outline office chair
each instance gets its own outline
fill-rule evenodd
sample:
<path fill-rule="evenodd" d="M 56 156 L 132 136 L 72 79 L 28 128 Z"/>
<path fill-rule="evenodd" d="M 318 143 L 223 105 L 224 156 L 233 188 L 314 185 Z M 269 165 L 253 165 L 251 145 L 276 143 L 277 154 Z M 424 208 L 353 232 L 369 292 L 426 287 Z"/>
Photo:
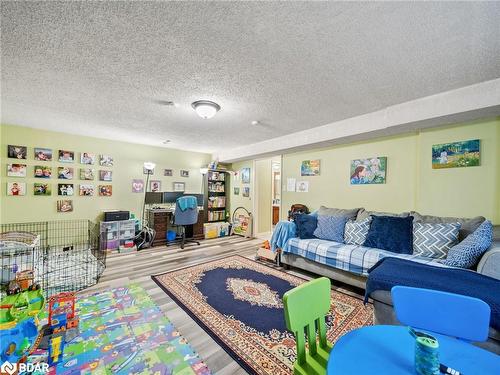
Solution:
<path fill-rule="evenodd" d="M 200 242 L 197 241 L 191 238 L 190 239 L 186 238 L 186 226 L 193 225 L 197 223 L 198 219 L 198 212 L 197 201 L 196 197 L 192 196 L 181 196 L 176 201 L 176 205 L 174 215 L 174 224 L 182 227 L 182 233 L 180 238 L 175 240 L 176 243 L 180 242 L 181 249 L 183 249 L 186 243 L 194 243 L 200 246 Z"/>

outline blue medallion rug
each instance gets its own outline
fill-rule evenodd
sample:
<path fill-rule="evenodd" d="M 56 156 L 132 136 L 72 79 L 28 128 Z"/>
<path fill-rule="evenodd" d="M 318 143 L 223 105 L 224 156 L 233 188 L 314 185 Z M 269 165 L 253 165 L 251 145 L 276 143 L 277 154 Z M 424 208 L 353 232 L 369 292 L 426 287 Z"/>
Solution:
<path fill-rule="evenodd" d="M 240 256 L 232 256 L 226 258 L 181 269 L 152 277 L 155 282 L 246 370 L 252 374 L 291 374 L 296 353 L 294 336 L 286 330 L 282 299 L 285 292 L 305 282 L 305 280 Z M 329 342 L 334 342 L 345 333 L 358 327 L 372 324 L 373 309 L 371 305 L 363 305 L 362 299 L 332 290 L 331 310 L 327 320 Z"/>

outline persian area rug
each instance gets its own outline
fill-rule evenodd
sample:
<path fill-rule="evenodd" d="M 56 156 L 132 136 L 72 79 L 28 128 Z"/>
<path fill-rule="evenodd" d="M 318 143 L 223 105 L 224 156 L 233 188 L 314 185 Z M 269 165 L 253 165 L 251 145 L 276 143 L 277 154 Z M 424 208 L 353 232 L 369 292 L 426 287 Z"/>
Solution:
<path fill-rule="evenodd" d="M 282 298 L 285 292 L 305 282 L 305 280 L 240 256 L 232 256 L 226 258 L 181 269 L 152 277 L 155 282 L 246 370 L 252 374 L 291 374 L 296 354 L 294 335 L 286 330 Z M 372 324 L 373 309 L 371 305 L 363 305 L 362 299 L 331 290 L 331 309 L 327 318 L 328 338 L 331 343 L 347 332 L 356 328 Z"/>

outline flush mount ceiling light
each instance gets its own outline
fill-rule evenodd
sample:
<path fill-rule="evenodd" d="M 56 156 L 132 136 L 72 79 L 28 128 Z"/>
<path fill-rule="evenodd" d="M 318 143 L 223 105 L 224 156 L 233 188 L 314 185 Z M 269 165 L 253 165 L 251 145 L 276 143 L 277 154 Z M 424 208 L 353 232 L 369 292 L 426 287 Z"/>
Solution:
<path fill-rule="evenodd" d="M 200 117 L 204 119 L 209 119 L 213 117 L 221 108 L 217 103 L 211 101 L 203 100 L 199 100 L 201 101 L 196 101 L 191 104 L 193 108 Z"/>

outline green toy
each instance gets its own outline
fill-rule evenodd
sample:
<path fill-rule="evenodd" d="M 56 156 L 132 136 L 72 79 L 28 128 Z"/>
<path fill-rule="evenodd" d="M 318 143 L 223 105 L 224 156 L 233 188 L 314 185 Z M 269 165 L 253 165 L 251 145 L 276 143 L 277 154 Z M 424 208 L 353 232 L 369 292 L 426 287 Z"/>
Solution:
<path fill-rule="evenodd" d="M 333 345 L 327 341 L 325 317 L 328 313 L 330 309 L 330 302 L 331 284 L 328 278 L 322 277 L 303 284 L 285 293 L 283 297 L 286 325 L 288 329 L 294 333 L 296 339 L 297 359 L 294 364 L 294 375 L 303 375 L 326 374 L 326 370 L 330 351 Z M 306 327 L 308 343 L 308 353 L 305 344 L 304 331 Z M 319 345 L 317 345 L 315 324 L 317 322 L 319 338 Z"/>

